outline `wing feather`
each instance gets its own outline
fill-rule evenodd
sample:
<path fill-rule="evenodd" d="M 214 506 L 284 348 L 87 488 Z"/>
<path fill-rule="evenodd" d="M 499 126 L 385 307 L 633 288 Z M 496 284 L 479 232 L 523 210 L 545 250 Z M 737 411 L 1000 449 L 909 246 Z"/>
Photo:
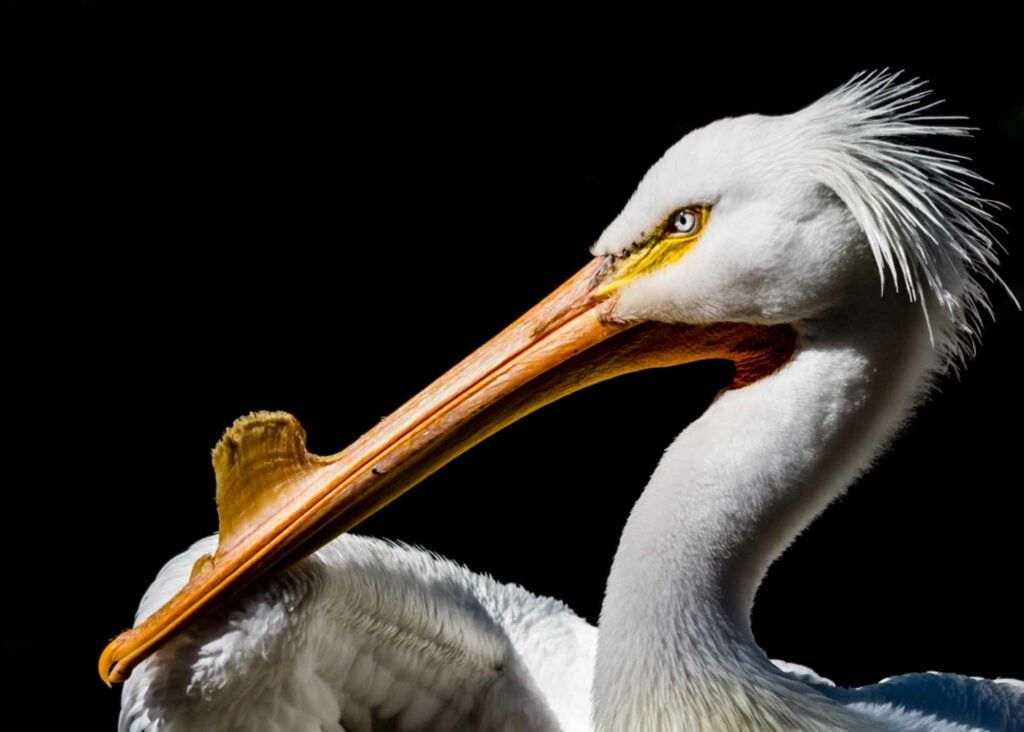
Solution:
<path fill-rule="evenodd" d="M 328 729 L 362 732 L 437 730 L 589 730 L 589 697 L 597 632 L 559 603 L 477 574 L 421 550 L 347 534 L 167 645 L 139 667 L 124 686 L 120 729 L 129 732 L 186 729 Z M 216 538 L 211 536 L 167 564 L 143 599 L 138 616 L 144 617 L 183 585 L 196 558 L 214 549 Z"/>
<path fill-rule="evenodd" d="M 858 688 L 843 688 L 800 665 L 774 660 L 774 664 L 789 675 L 813 687 L 826 696 L 875 720 L 881 728 L 913 732 L 975 732 L 979 731 L 1024 732 L 1024 683 L 1011 679 L 992 680 L 938 672 L 907 674 L 888 678 L 878 683 Z"/>

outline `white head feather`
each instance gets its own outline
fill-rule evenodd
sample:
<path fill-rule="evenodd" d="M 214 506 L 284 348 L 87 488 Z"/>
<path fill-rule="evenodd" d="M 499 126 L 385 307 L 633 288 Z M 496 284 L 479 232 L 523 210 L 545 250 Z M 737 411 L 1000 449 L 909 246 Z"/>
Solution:
<path fill-rule="evenodd" d="M 941 364 L 957 363 L 973 352 L 982 313 L 991 309 L 978 277 L 1001 283 L 994 269 L 998 263 L 991 211 L 999 205 L 982 198 L 971 184 L 984 180 L 964 166 L 960 157 L 924 145 L 925 137 L 970 135 L 970 129 L 954 123 L 960 118 L 927 115 L 934 105 L 920 80 L 899 81 L 899 73 L 878 72 L 861 75 L 797 113 L 779 117 L 753 115 L 716 122 L 683 138 L 649 171 L 621 215 L 603 233 L 594 248 L 595 254 L 622 254 L 679 207 L 704 204 L 713 210 L 699 246 L 685 256 L 686 266 L 659 271 L 623 292 L 623 310 L 650 318 L 703 322 L 722 319 L 780 322 L 818 314 L 800 309 L 811 304 L 819 310 L 830 307 L 843 288 L 864 285 L 859 264 L 870 250 L 882 289 L 888 279 L 912 301 L 920 301 Z M 851 241 L 866 244 L 862 253 L 849 251 Z"/>

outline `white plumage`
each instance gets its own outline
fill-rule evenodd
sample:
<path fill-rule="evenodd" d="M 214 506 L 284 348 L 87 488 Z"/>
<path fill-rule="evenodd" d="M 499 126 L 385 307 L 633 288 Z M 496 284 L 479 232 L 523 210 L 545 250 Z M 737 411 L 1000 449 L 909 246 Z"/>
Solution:
<path fill-rule="evenodd" d="M 183 729 L 209 729 L 228 719 L 227 728 L 278 729 L 387 729 L 588 730 L 590 687 L 597 631 L 556 600 L 538 597 L 516 586 L 503 585 L 422 550 L 346 534 L 274 582 L 211 619 L 139 668 L 124 687 L 122 728 L 149 729 L 164 713 Z M 212 536 L 170 562 L 145 597 L 137 615 L 143 620 L 183 585 L 195 560 L 216 546 Z"/>
<path fill-rule="evenodd" d="M 669 730 L 930 730 L 1017 729 L 1024 726 L 1024 696 L 1019 682 L 987 682 L 940 674 L 903 677 L 859 691 L 838 689 L 800 668 L 771 663 L 755 643 L 748 625 L 754 594 L 769 565 L 805 526 L 867 467 L 920 401 L 932 378 L 970 354 L 986 299 L 975 276 L 997 279 L 986 204 L 970 187 L 974 177 L 958 160 L 924 145 L 929 136 L 964 134 L 946 120 L 926 117 L 921 86 L 880 74 L 863 76 L 792 116 L 725 119 L 685 137 L 650 170 L 625 208 L 593 247 L 606 265 L 593 277 L 594 303 L 607 321 L 789 327 L 796 345 L 781 363 L 724 393 L 669 447 L 627 522 L 607 584 L 599 634 L 559 603 L 483 578 L 417 550 L 347 535 L 186 630 L 139 666 L 124 688 L 122 729 Z M 194 561 L 213 546 L 198 545 L 167 566 L 142 603 L 140 621 L 183 586 Z"/>

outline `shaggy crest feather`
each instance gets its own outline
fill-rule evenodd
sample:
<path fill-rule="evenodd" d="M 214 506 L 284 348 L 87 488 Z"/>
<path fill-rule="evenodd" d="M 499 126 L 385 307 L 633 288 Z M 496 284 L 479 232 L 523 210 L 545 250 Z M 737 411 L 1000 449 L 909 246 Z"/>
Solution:
<path fill-rule="evenodd" d="M 979 196 L 972 183 L 987 181 L 966 167 L 962 158 L 916 141 L 935 136 L 969 137 L 971 129 L 955 123 L 964 118 L 925 114 L 940 102 L 926 102 L 930 92 L 921 80 L 899 81 L 900 73 L 881 72 L 863 73 L 794 115 L 811 148 L 809 161 L 812 174 L 841 198 L 863 229 L 878 266 L 884 289 L 887 271 L 898 291 L 902 285 L 912 301 L 921 301 L 931 333 L 947 365 L 959 364 L 974 353 L 980 330 L 982 311 L 991 313 L 991 305 L 978 277 L 1001 284 L 1014 297 L 995 271 L 998 264 L 997 242 L 990 228 L 995 225 L 991 211 L 1003 205 Z M 949 322 L 940 325 L 937 340 L 926 301 L 928 293 L 933 296 Z"/>

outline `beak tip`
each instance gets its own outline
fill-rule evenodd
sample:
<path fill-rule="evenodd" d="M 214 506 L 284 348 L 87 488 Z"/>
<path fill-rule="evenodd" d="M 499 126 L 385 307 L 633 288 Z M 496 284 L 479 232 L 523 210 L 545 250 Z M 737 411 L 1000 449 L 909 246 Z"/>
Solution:
<path fill-rule="evenodd" d="M 127 675 L 121 673 L 119 661 L 115 659 L 118 644 L 116 640 L 109 643 L 102 653 L 99 660 L 99 675 L 104 684 L 110 689 L 114 683 L 121 683 L 127 679 Z"/>

